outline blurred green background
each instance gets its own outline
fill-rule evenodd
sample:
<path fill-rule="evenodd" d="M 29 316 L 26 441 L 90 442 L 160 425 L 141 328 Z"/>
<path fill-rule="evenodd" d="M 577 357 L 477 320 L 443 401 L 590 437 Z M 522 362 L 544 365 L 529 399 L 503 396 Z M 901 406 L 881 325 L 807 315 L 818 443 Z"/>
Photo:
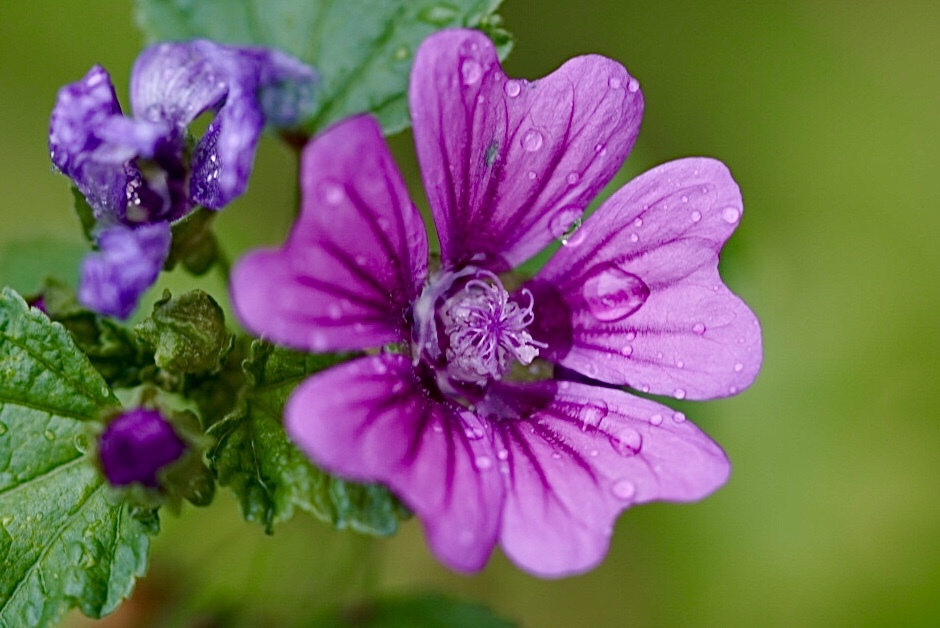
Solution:
<path fill-rule="evenodd" d="M 147 615 L 175 625 L 192 625 L 183 617 L 236 617 L 246 602 L 272 619 L 304 616 L 370 588 L 385 592 L 440 590 L 483 603 L 526 626 L 856 626 L 940 624 L 940 425 L 936 400 L 940 346 L 940 4 L 915 1 L 889 3 L 801 0 L 782 3 L 603 0 L 558 1 L 506 0 L 502 12 L 517 45 L 506 66 L 508 74 L 535 79 L 576 54 L 598 52 L 621 60 L 640 81 L 648 103 L 639 145 L 627 167 L 631 173 L 679 156 L 712 155 L 728 163 L 743 191 L 747 211 L 722 260 L 725 279 L 756 311 L 764 324 L 765 366 L 755 385 L 737 398 L 682 407 L 724 447 L 735 465 L 730 483 L 710 499 L 695 505 L 651 505 L 630 510 L 619 519 L 607 561 L 587 576 L 544 582 L 517 571 L 498 552 L 484 573 L 468 578 L 447 572 L 427 553 L 416 521 L 393 539 L 374 541 L 331 531 L 303 516 L 266 537 L 258 527 L 243 523 L 225 490 L 211 509 L 164 516 L 164 532 L 155 543 L 150 576 L 137 586 L 139 595 L 108 625 L 144 626 Z M 131 63 L 142 45 L 129 1 L 3 0 L 0 11 L 0 280 L 28 293 L 46 270 L 74 278 L 74 264 L 84 250 L 65 178 L 52 174 L 45 139 L 57 87 L 81 77 L 94 62 L 110 69 L 124 104 Z M 294 168 L 290 153 L 269 139 L 261 147 L 249 194 L 221 215 L 217 231 L 232 253 L 282 240 L 290 224 Z M 393 140 L 406 170 L 415 173 L 408 135 Z M 210 278 L 200 281 L 219 294 L 220 285 Z M 69 625 L 86 625 L 74 614 Z"/>

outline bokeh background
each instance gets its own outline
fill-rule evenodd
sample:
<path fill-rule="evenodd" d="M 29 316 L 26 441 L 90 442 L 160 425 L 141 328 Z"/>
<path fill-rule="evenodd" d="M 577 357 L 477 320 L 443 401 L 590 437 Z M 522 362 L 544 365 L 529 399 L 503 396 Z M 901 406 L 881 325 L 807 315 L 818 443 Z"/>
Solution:
<path fill-rule="evenodd" d="M 302 515 L 267 538 L 258 527 L 240 521 L 235 503 L 224 490 L 210 509 L 163 515 L 164 532 L 154 544 L 150 574 L 109 626 L 181 625 L 226 625 L 248 605 L 272 622 L 304 617 L 370 589 L 389 593 L 437 590 L 480 602 L 527 626 L 859 626 L 940 624 L 940 427 L 937 397 L 940 341 L 940 3 L 795 0 L 789 2 L 585 0 L 507 0 L 501 12 L 517 46 L 505 66 L 509 74 L 535 79 L 576 54 L 597 52 L 619 59 L 641 82 L 648 106 L 637 149 L 620 178 L 682 155 L 712 155 L 726 161 L 744 191 L 746 215 L 722 258 L 723 276 L 763 320 L 765 368 L 753 387 L 735 399 L 686 405 L 682 409 L 726 448 L 735 466 L 729 485 L 701 504 L 640 506 L 621 516 L 605 564 L 585 576 L 544 582 L 517 571 L 498 552 L 485 572 L 472 578 L 448 573 L 430 557 L 414 520 L 396 538 L 378 541 L 332 531 Z M 3 0 L 0 7 L 0 280 L 28 293 L 46 271 L 74 280 L 75 263 L 85 250 L 65 179 L 51 172 L 46 143 L 47 120 L 59 85 L 79 79 L 94 62 L 109 68 L 124 103 L 130 67 L 142 43 L 129 0 Z M 289 229 L 295 167 L 290 153 L 269 138 L 261 147 L 249 193 L 221 216 L 217 230 L 231 253 L 280 241 Z M 393 141 L 419 196 L 408 134 Z M 200 283 L 219 295 L 222 286 L 211 276 Z M 93 625 L 73 613 L 67 625 Z M 189 285 L 189 278 L 170 278 L 164 285 Z"/>

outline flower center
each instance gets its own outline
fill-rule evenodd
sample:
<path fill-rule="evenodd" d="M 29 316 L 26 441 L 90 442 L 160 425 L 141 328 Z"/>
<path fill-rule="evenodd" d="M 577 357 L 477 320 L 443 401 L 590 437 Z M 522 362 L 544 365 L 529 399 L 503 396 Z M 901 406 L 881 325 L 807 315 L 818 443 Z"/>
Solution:
<path fill-rule="evenodd" d="M 489 379 L 501 379 L 511 368 L 514 360 L 524 365 L 530 364 L 544 344 L 534 340 L 526 330 L 533 320 L 533 296 L 527 289 L 522 292 L 529 301 L 525 306 L 510 300 L 507 292 L 493 272 L 479 270 L 475 272 L 475 276 L 443 301 L 437 310 L 446 338 L 446 368 L 448 377 L 461 381 L 482 385 Z"/>

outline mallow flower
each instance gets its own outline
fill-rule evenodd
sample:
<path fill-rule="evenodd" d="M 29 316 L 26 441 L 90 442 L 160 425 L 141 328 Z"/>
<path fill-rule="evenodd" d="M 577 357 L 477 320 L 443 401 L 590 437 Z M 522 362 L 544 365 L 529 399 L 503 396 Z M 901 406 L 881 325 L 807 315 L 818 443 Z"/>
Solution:
<path fill-rule="evenodd" d="M 85 306 L 102 313 L 124 318 L 133 311 L 140 296 L 155 280 L 169 253 L 172 223 L 188 214 L 196 205 L 218 210 L 245 191 L 259 137 L 265 122 L 283 126 L 296 123 L 311 104 L 315 73 L 308 65 L 277 51 L 254 47 L 225 46 L 201 39 L 182 43 L 159 43 L 144 50 L 134 63 L 130 92 L 132 118 L 123 115 L 107 70 L 95 65 L 82 80 L 61 88 L 50 119 L 49 145 L 52 161 L 59 170 L 71 178 L 93 210 L 98 251 L 84 259 L 78 297 Z M 192 149 L 186 127 L 207 110 L 216 114 L 201 138 Z"/>
<path fill-rule="evenodd" d="M 235 267 L 231 284 L 236 312 L 248 328 L 274 341 L 313 352 L 366 350 L 364 355 L 310 377 L 295 389 L 285 408 L 285 430 L 314 463 L 345 478 L 387 484 L 421 519 L 430 548 L 442 562 L 462 572 L 482 569 L 497 542 L 518 567 L 549 578 L 586 571 L 603 560 L 617 515 L 631 505 L 657 500 L 681 502 L 703 498 L 725 483 L 730 467 L 724 452 L 680 413 L 619 387 L 691 400 L 729 396 L 751 385 L 761 363 L 761 336 L 757 318 L 721 281 L 717 268 L 719 251 L 742 217 L 741 193 L 723 164 L 708 158 L 681 159 L 651 170 L 616 192 L 574 233 L 571 228 L 587 205 L 622 164 L 637 136 L 644 102 L 637 82 L 618 62 L 599 56 L 576 57 L 537 82 L 506 78 L 489 39 L 477 31 L 448 30 L 429 37 L 416 52 L 409 93 L 415 143 L 441 250 L 440 263 L 429 268 L 429 237 L 373 118 L 361 116 L 338 123 L 310 143 L 302 155 L 302 211 L 284 247 L 248 253 Z M 534 277 L 523 282 L 510 271 L 558 237 L 566 243 Z"/>

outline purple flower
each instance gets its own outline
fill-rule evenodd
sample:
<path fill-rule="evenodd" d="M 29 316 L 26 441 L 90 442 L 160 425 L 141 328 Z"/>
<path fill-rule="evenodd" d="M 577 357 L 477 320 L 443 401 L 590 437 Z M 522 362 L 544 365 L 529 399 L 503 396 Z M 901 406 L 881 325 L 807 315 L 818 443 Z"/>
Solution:
<path fill-rule="evenodd" d="M 732 395 L 751 384 L 761 363 L 760 329 L 752 312 L 722 284 L 717 270 L 718 252 L 742 216 L 740 192 L 721 162 L 700 158 L 678 160 L 654 169 L 622 188 L 573 234 L 570 229 L 588 203 L 621 166 L 638 133 L 643 104 L 638 84 L 617 62 L 598 56 L 577 57 L 538 82 L 506 79 L 492 45 L 480 32 L 457 30 L 434 34 L 417 52 L 411 79 L 410 101 L 416 147 L 441 247 L 441 268 L 429 271 L 427 234 L 374 120 L 360 116 L 335 125 L 306 147 L 302 165 L 303 211 L 283 249 L 252 252 L 234 268 L 233 303 L 244 325 L 274 341 L 317 352 L 385 347 L 384 351 L 347 362 L 308 379 L 294 391 L 284 412 L 287 432 L 319 466 L 346 477 L 389 485 L 422 520 L 432 551 L 450 567 L 468 572 L 482 568 L 496 543 L 522 568 L 541 576 L 561 576 L 591 569 L 604 557 L 617 515 L 628 506 L 653 500 L 688 501 L 706 496 L 725 482 L 730 468 L 723 451 L 677 411 L 617 389 L 619 385 L 676 398 L 703 399 Z M 533 279 L 520 283 L 509 271 L 558 237 L 566 243 Z"/>
<path fill-rule="evenodd" d="M 158 410 L 138 408 L 124 413 L 109 423 L 99 440 L 99 455 L 105 475 L 112 485 L 121 486 L 137 482 L 150 487 L 158 487 L 158 472 L 181 457 L 186 449 L 185 443 L 176 433 L 171 424 L 165 421 Z"/>
<path fill-rule="evenodd" d="M 72 179 L 88 201 L 100 230 L 122 231 L 121 242 L 151 253 L 144 258 L 150 267 L 128 274 L 120 267 L 125 259 L 112 255 L 99 237 L 100 252 L 82 274 L 83 304 L 100 312 L 124 318 L 132 312 L 141 294 L 153 283 L 167 257 L 168 246 L 157 256 L 152 234 L 141 233 L 140 225 L 166 225 L 187 215 L 196 205 L 218 210 L 244 192 L 264 120 L 281 126 L 296 123 L 311 104 L 315 72 L 300 62 L 274 50 L 225 46 L 201 40 L 184 43 L 163 43 L 146 48 L 136 61 L 130 81 L 133 118 L 122 115 L 108 72 L 95 65 L 82 80 L 61 88 L 50 122 L 49 145 L 54 165 Z M 198 144 L 190 151 L 186 128 L 199 115 L 212 109 L 216 115 Z M 96 300 L 95 295 L 119 295 L 119 299 Z M 126 277 L 130 280 L 118 285 L 102 284 Z M 142 273 L 152 277 L 146 282 L 140 281 Z"/>

